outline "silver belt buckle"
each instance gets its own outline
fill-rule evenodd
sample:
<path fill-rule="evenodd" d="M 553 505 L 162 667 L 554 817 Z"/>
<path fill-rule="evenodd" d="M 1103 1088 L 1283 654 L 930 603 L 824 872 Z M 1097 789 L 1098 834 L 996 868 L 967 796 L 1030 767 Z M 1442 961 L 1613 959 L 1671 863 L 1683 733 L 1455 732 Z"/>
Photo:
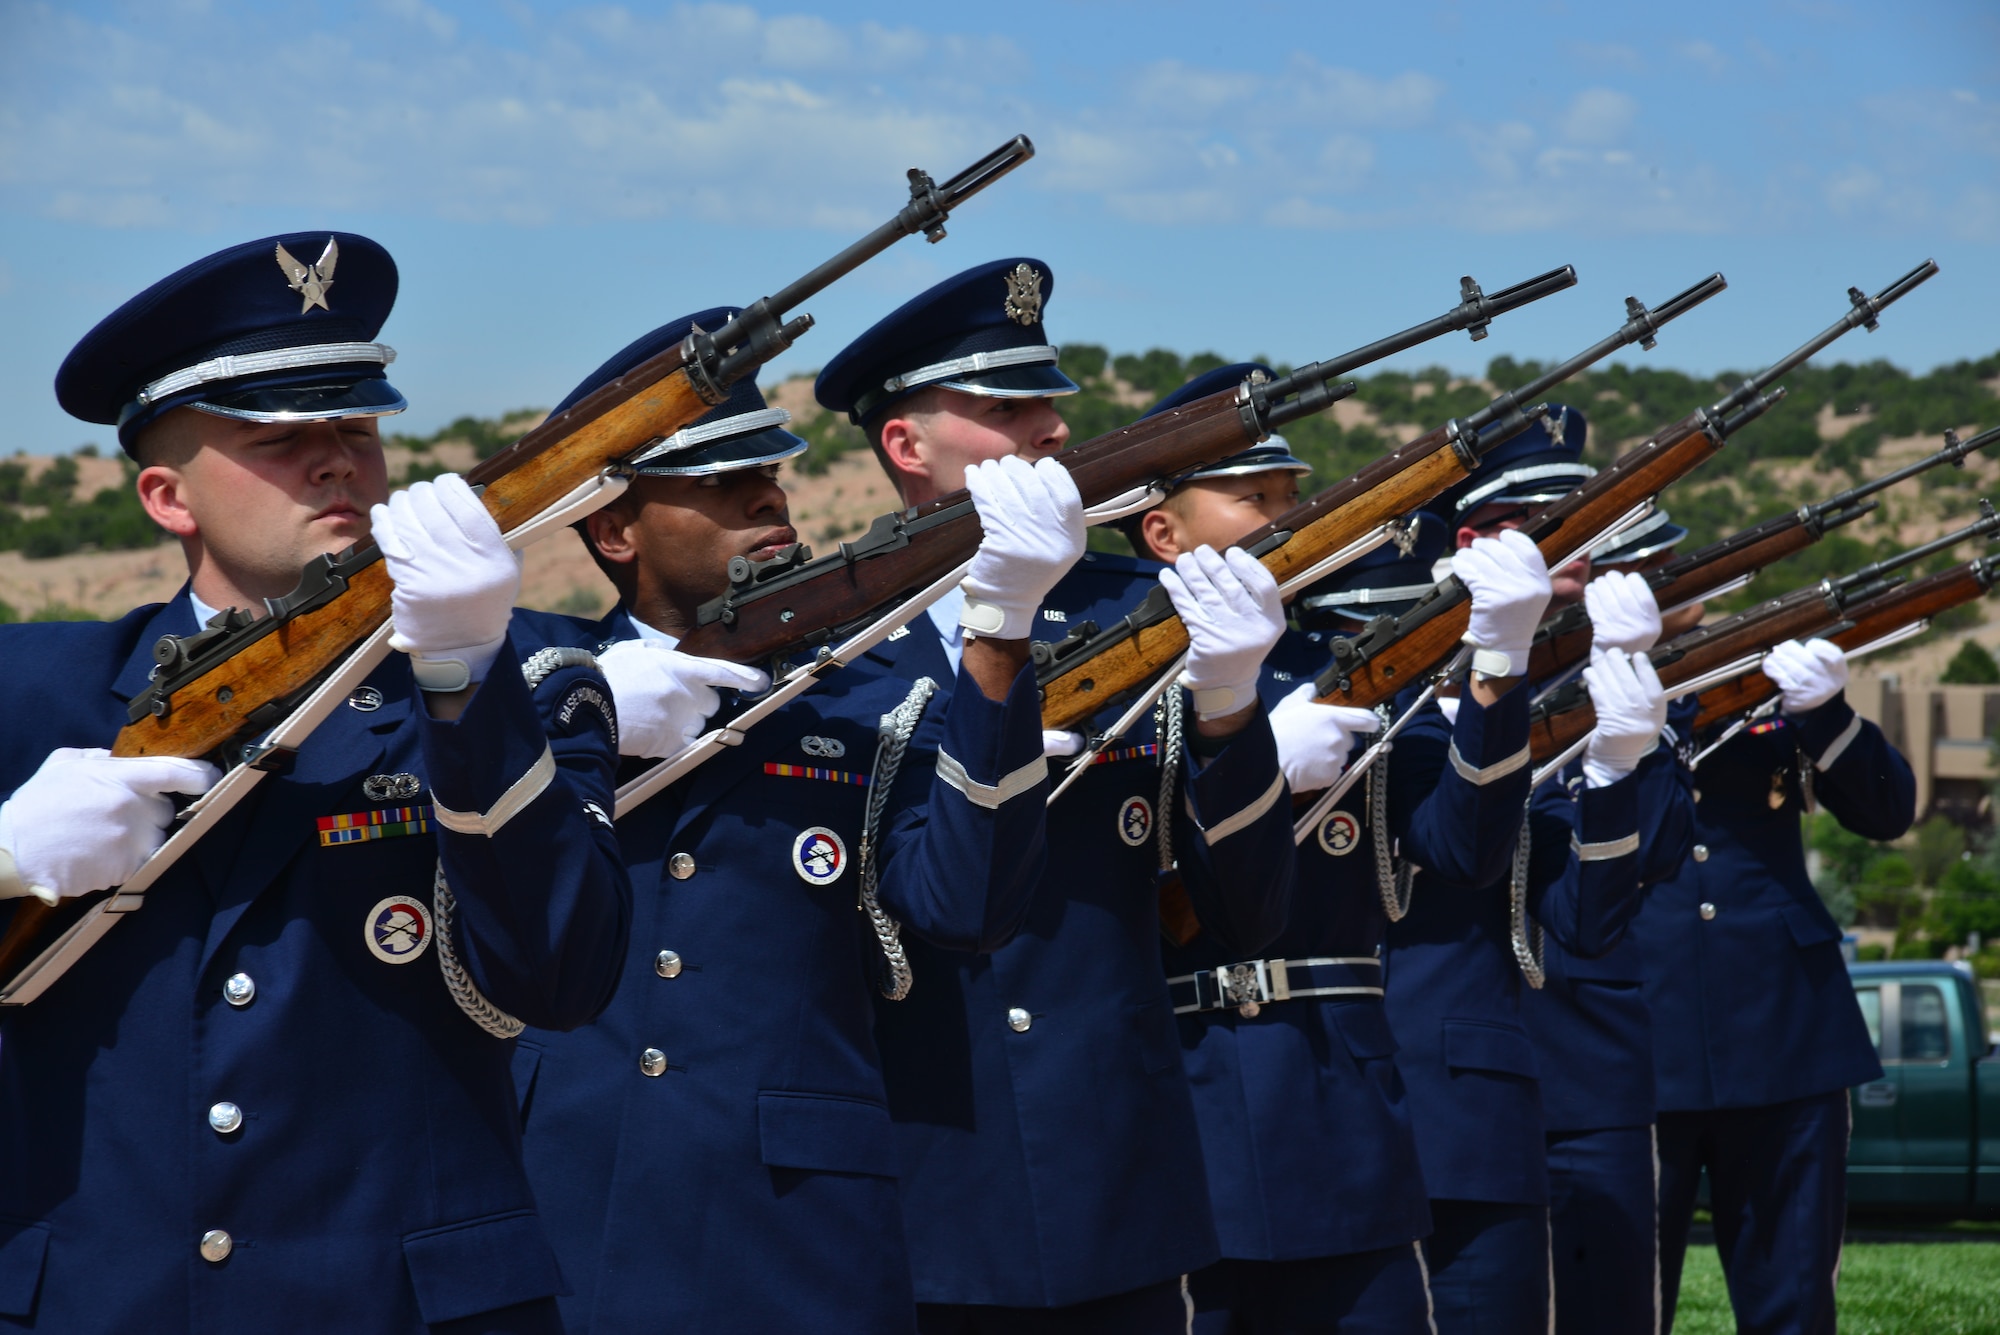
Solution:
<path fill-rule="evenodd" d="M 1224 1006 L 1235 1006 L 1242 1017 L 1253 1018 L 1260 1013 L 1262 1003 L 1272 999 L 1266 960 L 1256 960 L 1225 966 L 1215 973 Z"/>

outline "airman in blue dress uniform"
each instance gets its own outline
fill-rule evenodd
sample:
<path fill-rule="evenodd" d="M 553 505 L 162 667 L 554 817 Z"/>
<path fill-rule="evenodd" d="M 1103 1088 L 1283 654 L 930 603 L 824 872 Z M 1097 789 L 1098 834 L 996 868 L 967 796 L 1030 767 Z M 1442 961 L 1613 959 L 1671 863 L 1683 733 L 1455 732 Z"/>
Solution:
<path fill-rule="evenodd" d="M 1846 659 L 1826 640 L 1778 645 L 1763 668 L 1780 686 L 1781 709 L 1702 757 L 1695 771 L 1695 847 L 1677 876 L 1652 889 L 1634 928 L 1644 955 L 1646 1000 L 1653 1018 L 1658 1107 L 1663 1290 L 1670 1329 L 1700 1175 L 1707 1169 L 1716 1237 L 1739 1329 L 1760 1332 L 1832 1332 L 1835 1328 L 1835 1286 L 1844 1224 L 1850 1087 L 1880 1078 L 1881 1070 L 1839 952 L 1840 931 L 1807 878 L 1800 826 L 1801 813 L 1822 806 L 1847 828 L 1876 841 L 1898 838 L 1914 820 L 1915 783 L 1908 764 L 1874 724 L 1858 717 L 1845 699 Z"/>
<path fill-rule="evenodd" d="M 1162 829 L 1203 926 L 1240 958 L 1261 949 L 1281 928 L 1292 879 L 1288 807 L 1268 721 L 1254 696 L 1258 667 L 1283 626 L 1275 584 L 1256 562 L 1206 552 L 1183 558 L 1176 568 L 1089 552 L 1043 601 L 1034 625 L 1053 639 L 1087 619 L 1115 622 L 1159 582 L 1167 585 L 1195 640 L 1160 739 L 1142 725 L 1049 809 L 1050 860 L 1019 936 L 988 956 L 911 944 L 911 964 L 924 982 L 905 1003 L 877 1002 L 878 1026 L 900 1154 L 920 1330 L 927 1332 L 1180 1332 L 1187 1322 L 1180 1277 L 1217 1259 L 1217 1243 L 1198 1169 L 1201 1147 L 1156 942 Z M 1007 258 L 947 279 L 886 318 L 831 361 L 816 385 L 819 402 L 861 424 L 907 505 L 951 492 L 973 460 L 1056 454 L 1069 436 L 1049 397 L 1073 390 L 1040 323 L 1053 278 L 1039 261 Z M 948 676 L 963 633 L 992 623 L 970 590 L 963 602 L 945 600 L 883 645 L 877 661 L 903 676 Z"/>
<path fill-rule="evenodd" d="M 0 1328 L 45 1331 L 555 1332 L 562 1278 L 523 1170 L 509 1071 L 520 1021 L 558 1029 L 586 1022 L 610 1000 L 628 932 L 629 890 L 611 831 L 612 729 L 602 679 L 581 667 L 554 674 L 532 695 L 507 632 L 519 566 L 464 481 L 450 475 L 390 497 L 375 417 L 404 406 L 382 371 L 394 354 L 375 339 L 397 290 L 394 262 L 366 237 L 308 232 L 248 242 L 188 266 L 124 305 L 77 344 L 57 378 L 59 400 L 79 418 L 118 425 L 148 514 L 182 541 L 192 579 L 173 599 L 107 623 L 10 626 L 0 630 L 14 690 L 0 753 L 0 895 L 76 896 L 123 883 L 162 841 L 174 815 L 167 794 L 203 792 L 217 775 L 204 761 L 110 757 L 130 701 L 147 686 L 159 636 L 190 636 L 218 610 L 290 594 L 306 561 L 373 537 L 395 582 L 393 655 L 303 743 L 289 772 L 271 775 L 145 893 L 143 902 L 29 1006 L 5 1012 L 0 1047 Z"/>
<path fill-rule="evenodd" d="M 1544 939 L 1585 958 L 1611 948 L 1635 911 L 1640 876 L 1641 782 L 1630 772 L 1657 743 L 1665 702 L 1649 667 L 1615 652 L 1587 669 L 1600 719 L 1584 763 L 1599 766 L 1586 784 L 1544 783 L 1529 793 L 1525 681 L 1486 710 L 1486 727 L 1507 726 L 1522 749 L 1482 771 L 1496 780 L 1492 811 L 1469 842 L 1461 828 L 1416 826 L 1401 836 L 1398 856 L 1409 868 L 1407 912 L 1388 927 L 1387 1010 L 1410 1103 L 1435 1230 L 1425 1244 L 1438 1331 L 1545 1331 L 1549 1323 L 1550 1243 L 1541 1071 L 1522 1013 L 1522 994 L 1543 981 Z M 1469 642 L 1491 652 L 1494 672 L 1524 673 L 1532 634 L 1550 597 L 1580 597 L 1588 558 L 1550 573 L 1514 527 L 1539 505 L 1582 481 L 1581 424 L 1567 425 L 1559 415 L 1543 419 L 1487 456 L 1478 472 L 1425 507 L 1447 523 L 1459 548 L 1453 568 L 1476 592 Z M 1389 791 L 1389 813 L 1416 808 L 1450 768 L 1465 774 L 1471 765 L 1449 750 L 1451 700 L 1428 705 L 1397 741 Z M 1495 581 L 1507 572 L 1465 568 L 1469 554 L 1502 546 L 1540 577 L 1541 604 L 1510 603 L 1507 616 L 1481 624 L 1475 578 Z"/>
<path fill-rule="evenodd" d="M 1373 847 L 1357 795 L 1320 824 L 1326 837 L 1299 845 L 1290 920 L 1262 958 L 1247 960 L 1204 934 L 1163 946 L 1202 1143 L 1202 1157 L 1223 1259 L 1189 1275 L 1196 1333 L 1426 1331 L 1430 1304 L 1417 1240 L 1429 1231 L 1429 1214 L 1404 1092 L 1382 1006 L 1381 945 L 1387 921 L 1374 877 Z M 1295 505 L 1306 466 L 1278 437 L 1188 475 L 1163 505 L 1123 522 L 1136 549 L 1166 561 L 1202 544 L 1227 546 Z M 1288 630 L 1265 661 L 1259 684 L 1294 792 L 1313 793 L 1338 774 L 1356 733 L 1379 725 L 1373 712 L 1325 708 L 1296 699 L 1328 661 L 1325 631 Z M 1385 545 L 1339 572 L 1345 595 L 1380 612 L 1397 584 L 1431 588 L 1430 564 L 1445 551 L 1441 524 L 1427 522 L 1414 548 Z M 1270 370 L 1248 362 L 1200 375 L 1153 406 L 1151 416 Z M 1440 785 L 1440 804 L 1482 791 L 1453 774 Z"/>
<path fill-rule="evenodd" d="M 1652 1024 L 1642 993 L 1644 959 L 1635 930 L 1627 930 L 1609 951 L 1590 959 L 1549 942 L 1543 987 L 1523 995 L 1523 1010 L 1540 1069 L 1548 1151 L 1555 1327 L 1563 1335 L 1604 1330 L 1657 1332 L 1660 1321 Z M 1644 654 L 1663 638 L 1661 610 L 1637 569 L 1661 561 L 1685 532 L 1660 510 L 1592 550 L 1593 580 L 1586 590 L 1595 647 Z M 1669 725 L 1636 770 L 1641 822 L 1640 875 L 1645 886 L 1676 873 L 1692 842 L 1692 781 L 1678 743 L 1693 712 L 1692 700 L 1669 706 Z M 1676 613 L 1677 630 L 1699 622 L 1700 605 Z"/>
<path fill-rule="evenodd" d="M 667 1322 L 705 1331 L 842 1330 L 878 1335 L 916 1326 L 896 1180 L 897 1157 L 874 1038 L 871 993 L 941 990 L 949 980 L 902 954 L 918 938 L 967 954 L 993 950 L 1015 931 L 1042 868 L 1046 762 L 1025 636 L 968 644 L 948 712 L 929 688 L 863 667 L 844 670 L 744 733 L 744 740 L 622 817 L 617 831 L 636 885 L 634 929 L 622 990 L 600 1021 L 569 1034 L 528 1032 L 516 1062 L 530 1174 L 575 1293 L 564 1304 L 569 1331 L 627 1331 Z M 628 757 L 670 755 L 701 731 L 722 690 L 761 691 L 764 673 L 675 651 L 700 604 L 726 591 L 731 558 L 765 559 L 795 541 L 776 469 L 806 448 L 747 378 L 701 420 L 639 455 L 632 490 L 584 522 L 587 543 L 620 590 L 619 607 L 597 625 L 537 617 L 550 640 L 594 650 L 615 692 Z M 1068 487 L 1068 511 L 1050 493 L 995 497 L 978 478 L 986 563 L 998 561 L 1031 604 L 1083 547 L 1083 516 L 1066 472 L 1043 476 L 1014 459 L 1028 486 Z M 736 312 L 714 309 L 675 321 L 634 342 L 572 391 L 571 402 L 684 338 L 692 325 L 716 329 Z M 1037 576 L 1015 528 L 1057 554 Z M 889 715 L 904 716 L 894 744 L 882 740 Z"/>

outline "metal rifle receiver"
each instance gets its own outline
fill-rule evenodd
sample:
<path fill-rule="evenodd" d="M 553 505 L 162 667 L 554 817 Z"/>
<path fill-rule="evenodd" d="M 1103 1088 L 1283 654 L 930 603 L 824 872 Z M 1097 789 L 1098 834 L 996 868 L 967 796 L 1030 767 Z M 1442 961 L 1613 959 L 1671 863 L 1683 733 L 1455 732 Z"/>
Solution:
<path fill-rule="evenodd" d="M 787 320 L 787 313 L 905 236 L 921 233 L 934 243 L 943 239 L 949 211 L 1034 156 L 1035 148 L 1027 136 L 1020 134 L 939 185 L 922 168 L 909 169 L 910 200 L 893 218 L 775 294 L 752 303 L 713 334 L 695 329 L 683 347 L 688 374 L 705 401 L 721 403 L 731 384 L 783 352 L 813 324 L 809 314 Z"/>

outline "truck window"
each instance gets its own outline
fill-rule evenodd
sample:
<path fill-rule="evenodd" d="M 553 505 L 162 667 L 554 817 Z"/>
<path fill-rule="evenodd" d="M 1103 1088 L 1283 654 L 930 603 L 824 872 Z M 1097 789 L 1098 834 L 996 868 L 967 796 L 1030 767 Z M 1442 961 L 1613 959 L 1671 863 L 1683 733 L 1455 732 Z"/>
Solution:
<path fill-rule="evenodd" d="M 1905 1061 L 1945 1061 L 1949 1056 L 1948 1016 L 1942 991 L 1938 986 L 1906 982 L 1902 986 L 1900 1004 L 1901 1059 Z"/>
<path fill-rule="evenodd" d="M 1882 1050 L 1881 993 L 1878 986 L 1857 987 L 1856 995 L 1871 1041 L 1879 1056 Z"/>

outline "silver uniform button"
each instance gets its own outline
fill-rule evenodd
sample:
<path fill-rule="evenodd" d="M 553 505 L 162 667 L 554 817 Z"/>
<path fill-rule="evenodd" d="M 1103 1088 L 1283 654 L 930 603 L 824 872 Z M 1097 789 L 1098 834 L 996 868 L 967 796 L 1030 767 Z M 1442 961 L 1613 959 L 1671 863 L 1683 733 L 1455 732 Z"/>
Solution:
<path fill-rule="evenodd" d="M 1013 1007 L 1008 1011 L 1007 1022 L 1012 1030 L 1019 1032 L 1026 1032 L 1032 1025 L 1032 1016 L 1026 1009 L 1019 1007 Z"/>
<path fill-rule="evenodd" d="M 208 1113 L 208 1121 L 213 1130 L 220 1134 L 226 1135 L 235 1132 L 243 1125 L 244 1117 L 240 1108 L 232 1102 L 223 1101 L 212 1105 Z"/>
<path fill-rule="evenodd" d="M 1710 902 L 1702 902 L 1699 907 L 1699 913 L 1702 920 L 1709 921 L 1714 919 L 1717 911 L 1715 905 Z"/>
<path fill-rule="evenodd" d="M 668 863 L 668 872 L 675 880 L 686 880 L 694 874 L 696 869 L 695 859 L 689 853 L 680 852 L 672 855 Z"/>
<path fill-rule="evenodd" d="M 640 1068 L 643 1074 L 649 1077 L 657 1077 L 663 1074 L 667 1066 L 667 1059 L 663 1052 L 655 1048 L 648 1048 L 641 1053 Z"/>
<path fill-rule="evenodd" d="M 227 979 L 224 985 L 224 998 L 230 1005 L 241 1008 L 248 1005 L 255 998 L 256 988 L 254 981 L 249 975 L 239 972 Z"/>
<path fill-rule="evenodd" d="M 673 950 L 661 950 L 656 956 L 655 965 L 656 973 L 663 978 L 669 979 L 679 976 L 683 967 L 681 957 Z"/>
<path fill-rule="evenodd" d="M 1710 855 L 1710 849 L 1704 844 L 1697 844 L 1693 847 L 1692 855 L 1696 862 L 1706 862 Z"/>
<path fill-rule="evenodd" d="M 233 1248 L 233 1240 L 230 1234 L 225 1231 L 217 1229 L 204 1232 L 199 1244 L 199 1250 L 202 1258 L 212 1263 L 218 1263 L 224 1260 L 230 1255 Z"/>

